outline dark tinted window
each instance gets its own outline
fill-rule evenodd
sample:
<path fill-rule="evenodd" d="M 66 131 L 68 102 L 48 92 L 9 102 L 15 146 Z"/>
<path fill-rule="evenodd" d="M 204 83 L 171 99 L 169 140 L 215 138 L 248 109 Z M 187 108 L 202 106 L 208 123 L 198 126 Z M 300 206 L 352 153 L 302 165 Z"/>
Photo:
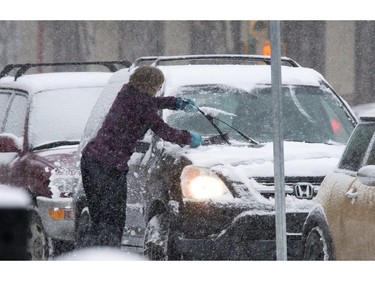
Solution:
<path fill-rule="evenodd" d="M 375 141 L 374 133 L 375 131 L 375 124 L 365 123 L 360 123 L 356 128 L 345 150 L 341 160 L 340 159 L 339 168 L 354 171 L 356 171 L 365 164 L 375 164 L 373 144 Z M 370 143 L 372 144 L 368 150 L 368 148 Z"/>
<path fill-rule="evenodd" d="M 284 139 L 291 141 L 321 143 L 333 142 L 346 143 L 354 127 L 354 121 L 349 118 L 341 102 L 328 88 L 303 86 L 291 86 L 282 88 L 283 96 L 283 117 Z M 236 88 L 222 85 L 201 85 L 181 88 L 171 95 L 186 96 L 194 99 L 198 106 L 205 111 L 224 121 L 254 139 L 261 142 L 273 142 L 273 112 L 271 86 L 259 87 L 250 92 Z M 217 134 L 215 130 L 200 113 L 187 113 L 176 111 L 167 116 L 167 122 L 173 126 L 197 132 L 204 135 Z M 218 121 L 217 125 L 233 139 L 243 140 L 240 135 Z"/>

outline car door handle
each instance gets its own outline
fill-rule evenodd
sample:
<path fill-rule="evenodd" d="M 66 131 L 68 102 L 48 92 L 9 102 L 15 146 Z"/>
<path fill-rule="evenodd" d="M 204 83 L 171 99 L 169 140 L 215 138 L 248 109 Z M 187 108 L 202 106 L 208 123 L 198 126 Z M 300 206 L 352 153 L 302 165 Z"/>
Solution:
<path fill-rule="evenodd" d="M 351 188 L 350 190 L 346 192 L 346 197 L 349 197 L 347 198 L 352 199 L 352 202 L 356 201 L 354 200 L 357 199 L 358 195 L 356 191 L 355 190 Z"/>

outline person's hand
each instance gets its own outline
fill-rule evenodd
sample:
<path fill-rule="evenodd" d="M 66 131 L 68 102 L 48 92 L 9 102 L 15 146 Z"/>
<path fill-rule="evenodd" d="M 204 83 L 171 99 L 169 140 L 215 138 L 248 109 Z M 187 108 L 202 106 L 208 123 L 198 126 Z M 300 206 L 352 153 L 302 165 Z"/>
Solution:
<path fill-rule="evenodd" d="M 196 148 L 200 146 L 203 142 L 202 137 L 198 134 L 191 133 L 191 140 L 190 147 L 192 148 Z"/>
<path fill-rule="evenodd" d="M 176 108 L 182 110 L 183 110 L 186 112 L 193 112 L 197 111 L 197 108 L 195 102 L 191 99 L 187 98 L 183 98 L 179 97 L 176 100 Z"/>

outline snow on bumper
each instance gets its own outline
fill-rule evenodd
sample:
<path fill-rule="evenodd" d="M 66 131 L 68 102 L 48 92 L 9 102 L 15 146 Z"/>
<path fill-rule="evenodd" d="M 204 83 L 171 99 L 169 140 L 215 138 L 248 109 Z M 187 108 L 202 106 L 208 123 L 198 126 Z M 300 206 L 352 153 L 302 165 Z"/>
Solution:
<path fill-rule="evenodd" d="M 45 231 L 51 238 L 61 240 L 70 241 L 74 241 L 74 221 L 73 202 L 73 198 L 57 198 L 37 197 L 37 203 L 40 215 Z"/>

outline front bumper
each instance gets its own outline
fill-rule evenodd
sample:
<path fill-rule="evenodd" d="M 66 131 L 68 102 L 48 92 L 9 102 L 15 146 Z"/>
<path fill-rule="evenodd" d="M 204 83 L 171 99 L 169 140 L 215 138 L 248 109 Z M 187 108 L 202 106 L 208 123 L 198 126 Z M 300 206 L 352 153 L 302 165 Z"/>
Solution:
<path fill-rule="evenodd" d="M 174 244 L 175 250 L 186 259 L 205 260 L 276 260 L 276 242 L 275 215 L 274 211 L 254 210 L 245 205 L 232 206 L 227 204 L 221 204 L 197 202 L 187 202 L 177 215 L 171 220 L 175 225 L 172 239 Z M 287 247 L 287 256 L 288 260 L 301 260 L 301 249 L 302 226 L 308 214 L 308 210 L 301 212 L 287 212 L 286 217 Z"/>
<path fill-rule="evenodd" d="M 54 239 L 68 241 L 74 241 L 74 221 L 73 202 L 73 198 L 61 198 L 53 199 L 45 197 L 36 197 L 37 202 L 39 215 L 42 221 L 43 226 L 45 231 L 47 235 Z"/>

